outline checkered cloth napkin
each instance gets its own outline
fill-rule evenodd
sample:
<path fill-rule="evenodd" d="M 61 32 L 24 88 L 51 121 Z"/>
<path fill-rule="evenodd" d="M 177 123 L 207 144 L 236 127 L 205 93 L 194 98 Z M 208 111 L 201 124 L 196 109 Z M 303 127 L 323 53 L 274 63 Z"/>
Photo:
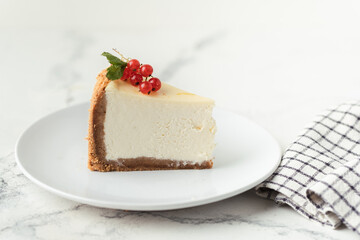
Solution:
<path fill-rule="evenodd" d="M 335 228 L 344 223 L 347 227 L 360 234 L 360 102 L 343 104 L 321 115 L 311 124 L 285 152 L 280 165 L 273 175 L 263 183 L 256 187 L 256 191 L 260 196 L 275 200 L 279 204 L 288 204 L 299 213 L 312 220 Z"/>

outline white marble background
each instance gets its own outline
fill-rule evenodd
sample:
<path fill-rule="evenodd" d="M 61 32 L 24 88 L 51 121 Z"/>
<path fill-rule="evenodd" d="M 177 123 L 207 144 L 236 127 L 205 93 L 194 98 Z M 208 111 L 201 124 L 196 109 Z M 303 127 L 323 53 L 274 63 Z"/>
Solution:
<path fill-rule="evenodd" d="M 116 47 L 128 56 L 140 58 L 144 62 L 151 63 L 160 79 L 185 89 L 214 98 L 218 105 L 226 107 L 251 119 L 267 128 L 279 141 L 283 148 L 287 147 L 302 128 L 320 111 L 345 101 L 359 99 L 360 87 L 360 1 L 177 1 L 44 1 L 37 0 L 29 1 L 0 0 L 0 239 L 185 239 L 221 239 L 228 238 L 263 239 L 355 239 L 360 237 L 347 229 L 333 230 L 309 221 L 286 207 L 278 207 L 271 201 L 260 199 L 251 191 L 221 202 L 184 210 L 161 212 L 130 212 L 97 208 L 73 202 L 53 195 L 31 183 L 17 168 L 14 158 L 14 145 L 17 138 L 32 122 L 53 111 L 81 102 L 89 100 L 96 74 L 107 65 L 100 52 Z"/>

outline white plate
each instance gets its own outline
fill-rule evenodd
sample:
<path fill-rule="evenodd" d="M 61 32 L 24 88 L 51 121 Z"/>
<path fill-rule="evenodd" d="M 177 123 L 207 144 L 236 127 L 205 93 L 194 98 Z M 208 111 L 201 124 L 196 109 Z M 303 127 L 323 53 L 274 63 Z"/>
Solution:
<path fill-rule="evenodd" d="M 231 112 L 217 108 L 214 109 L 214 117 L 217 123 L 215 158 L 213 169 L 203 170 L 180 170 L 129 172 L 112 172 L 108 173 L 92 172 L 87 168 L 87 142 L 85 138 L 87 134 L 88 110 L 89 104 L 80 104 L 59 111 L 42 118 L 27 129 L 18 140 L 15 151 L 18 165 L 26 176 L 35 183 L 49 191 L 66 198 L 83 203 L 101 207 L 131 210 L 169 210 L 201 205 L 225 199 L 250 189 L 270 176 L 279 164 L 281 153 L 278 143 L 271 135 L 259 126 L 244 118 Z"/>

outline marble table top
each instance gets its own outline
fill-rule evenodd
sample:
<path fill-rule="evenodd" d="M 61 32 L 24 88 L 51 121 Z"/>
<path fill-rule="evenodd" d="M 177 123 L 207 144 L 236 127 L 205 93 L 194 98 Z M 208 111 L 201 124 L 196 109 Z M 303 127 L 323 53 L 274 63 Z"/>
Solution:
<path fill-rule="evenodd" d="M 257 197 L 252 190 L 226 200 L 203 206 L 175 211 L 153 212 L 135 212 L 97 208 L 67 200 L 45 191 L 28 180 L 15 164 L 14 147 L 17 138 L 30 124 L 45 115 L 59 109 L 89 100 L 97 73 L 108 65 L 100 53 L 115 47 L 128 56 L 138 57 L 144 62 L 151 63 L 156 70 L 160 79 L 181 88 L 215 99 L 217 104 L 253 120 L 268 129 L 278 140 L 284 150 L 290 144 L 305 125 L 317 114 L 327 108 L 346 101 L 359 99 L 360 79 L 360 34 L 358 27 L 360 6 L 358 2 L 341 3 L 329 1 L 221 1 L 203 2 L 182 1 L 177 4 L 163 1 L 135 2 L 104 1 L 100 4 L 88 1 L 0 1 L 0 239 L 185 239 L 228 239 L 242 237 L 249 239 L 354 239 L 360 237 L 346 228 L 333 230 L 309 221 L 286 206 L 277 207 L 274 202 Z"/>

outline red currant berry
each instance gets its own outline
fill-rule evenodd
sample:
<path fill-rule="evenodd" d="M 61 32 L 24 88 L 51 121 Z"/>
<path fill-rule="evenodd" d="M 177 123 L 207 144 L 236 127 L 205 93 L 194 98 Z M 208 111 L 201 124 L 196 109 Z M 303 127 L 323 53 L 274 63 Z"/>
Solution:
<path fill-rule="evenodd" d="M 153 70 L 152 66 L 148 64 L 145 64 L 140 67 L 140 72 L 142 76 L 146 77 L 150 76 L 153 72 Z"/>
<path fill-rule="evenodd" d="M 140 91 L 144 94 L 150 94 L 151 90 L 152 90 L 152 86 L 150 82 L 146 81 L 144 82 L 142 82 L 139 86 Z"/>
<path fill-rule="evenodd" d="M 140 74 L 133 74 L 130 78 L 130 82 L 133 86 L 137 86 L 138 85 L 142 82 L 143 78 Z"/>
<path fill-rule="evenodd" d="M 150 82 L 152 86 L 152 91 L 156 92 L 157 91 L 161 88 L 161 81 L 157 78 L 152 78 L 149 80 L 149 84 Z"/>
<path fill-rule="evenodd" d="M 130 69 L 126 67 L 124 70 L 123 75 L 121 78 L 121 80 L 126 80 L 130 78 L 131 74 L 131 70 Z"/>
<path fill-rule="evenodd" d="M 132 71 L 136 71 L 140 66 L 140 62 L 136 59 L 132 59 L 127 63 L 127 67 Z"/>
<path fill-rule="evenodd" d="M 129 77 L 130 79 L 133 75 L 137 74 L 142 75 L 140 73 L 136 71 L 131 71 L 130 69 L 130 77 Z"/>

